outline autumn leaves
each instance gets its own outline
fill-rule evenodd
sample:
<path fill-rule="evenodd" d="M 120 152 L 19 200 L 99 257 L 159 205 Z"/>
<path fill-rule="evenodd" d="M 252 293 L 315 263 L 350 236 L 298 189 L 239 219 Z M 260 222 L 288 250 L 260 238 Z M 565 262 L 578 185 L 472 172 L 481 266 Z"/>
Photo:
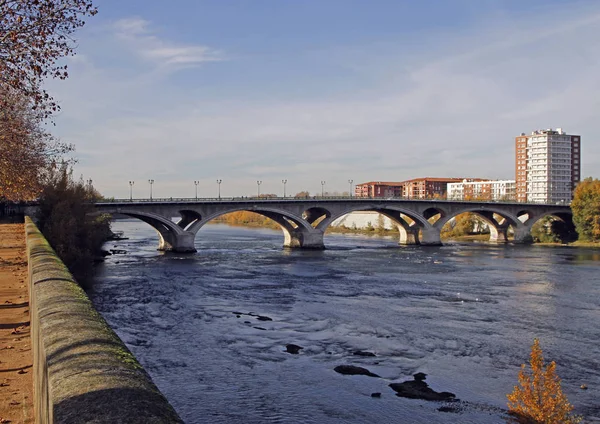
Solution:
<path fill-rule="evenodd" d="M 17 201 L 30 200 L 37 197 L 45 174 L 71 150 L 72 146 L 61 143 L 50 134 L 45 125 L 52 114 L 60 108 L 42 86 L 43 81 L 48 77 L 63 79 L 67 77 L 67 65 L 58 63 L 61 59 L 74 54 L 74 41 L 71 35 L 84 24 L 83 17 L 96 15 L 97 11 L 90 0 L 0 0 L 0 201 Z"/>

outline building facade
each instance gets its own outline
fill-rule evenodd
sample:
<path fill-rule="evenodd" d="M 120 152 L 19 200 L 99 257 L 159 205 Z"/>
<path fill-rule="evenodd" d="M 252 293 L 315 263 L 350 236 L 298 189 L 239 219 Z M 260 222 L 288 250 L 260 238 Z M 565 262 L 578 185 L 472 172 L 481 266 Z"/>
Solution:
<path fill-rule="evenodd" d="M 420 178 L 399 182 L 390 182 L 372 181 L 355 185 L 355 197 L 381 198 L 387 198 L 394 197 L 398 198 L 419 199 L 446 198 L 449 183 L 463 182 L 464 178 L 435 178 L 428 177 L 424 178 Z"/>
<path fill-rule="evenodd" d="M 377 198 L 402 197 L 402 183 L 398 182 L 390 182 L 373 181 L 355 185 L 355 197 Z"/>
<path fill-rule="evenodd" d="M 528 135 L 523 133 L 515 138 L 516 152 L 516 197 L 518 201 L 538 203 L 569 203 L 572 199 L 574 189 L 580 180 L 581 172 L 580 164 L 581 154 L 581 137 L 577 135 L 569 135 L 560 128 L 555 129 L 537 130 Z"/>
<path fill-rule="evenodd" d="M 420 178 L 408 180 L 401 183 L 403 188 L 402 191 L 402 197 L 410 199 L 421 199 L 442 198 L 446 198 L 448 189 L 448 184 L 453 183 L 460 182 L 465 178 L 435 178 L 427 177 L 425 178 Z"/>
<path fill-rule="evenodd" d="M 466 179 L 459 183 L 449 183 L 447 196 L 448 200 L 478 200 L 501 201 L 514 201 L 516 198 L 516 181 L 512 180 L 478 180 L 474 179 L 468 180 Z"/>

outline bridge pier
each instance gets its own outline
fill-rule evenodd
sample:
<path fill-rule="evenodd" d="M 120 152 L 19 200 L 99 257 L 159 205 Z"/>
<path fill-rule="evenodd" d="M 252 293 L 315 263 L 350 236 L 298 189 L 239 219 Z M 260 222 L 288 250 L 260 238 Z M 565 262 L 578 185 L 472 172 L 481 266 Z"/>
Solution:
<path fill-rule="evenodd" d="M 399 241 L 398 245 L 417 245 L 419 244 L 418 235 L 418 230 L 417 232 L 410 230 L 408 230 L 408 231 L 401 226 L 399 226 L 399 234 L 400 232 Z"/>
<path fill-rule="evenodd" d="M 397 221 L 397 225 L 399 232 L 399 245 L 419 245 L 419 227 L 414 228 L 409 225 L 403 220 L 401 221 Z"/>
<path fill-rule="evenodd" d="M 325 232 L 316 229 L 312 231 L 300 227 L 296 229 L 284 231 L 285 235 L 284 247 L 292 248 L 321 250 L 325 249 L 323 237 Z"/>
<path fill-rule="evenodd" d="M 508 242 L 508 236 L 507 234 L 508 226 L 503 226 L 489 225 L 490 231 L 490 236 L 489 243 L 495 243 L 500 244 Z"/>
<path fill-rule="evenodd" d="M 423 245 L 436 246 L 441 246 L 442 244 L 440 234 L 440 230 L 434 226 L 429 228 L 422 228 L 422 237 L 419 244 Z"/>
<path fill-rule="evenodd" d="M 528 244 L 533 243 L 533 239 L 530 232 L 531 227 L 525 224 L 519 225 L 515 228 L 513 226 L 514 234 L 514 243 L 523 244 Z"/>
<path fill-rule="evenodd" d="M 166 251 L 180 253 L 193 253 L 197 251 L 194 244 L 195 238 L 195 234 L 187 231 L 182 233 L 172 233 L 174 232 L 163 233 L 159 232 L 160 237 L 158 251 Z"/>

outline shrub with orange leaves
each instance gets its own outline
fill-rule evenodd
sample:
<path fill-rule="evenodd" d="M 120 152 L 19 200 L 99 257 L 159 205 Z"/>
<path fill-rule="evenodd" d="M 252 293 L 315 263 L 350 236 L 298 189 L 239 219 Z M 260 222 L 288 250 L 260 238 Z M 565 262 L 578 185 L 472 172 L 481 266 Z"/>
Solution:
<path fill-rule="evenodd" d="M 515 386 L 513 392 L 507 396 L 509 413 L 512 417 L 510 422 L 526 424 L 572 424 L 581 422 L 581 418 L 572 414 L 573 407 L 562 391 L 560 379 L 556 373 L 556 365 L 554 361 L 545 366 L 542 351 L 537 337 L 531 347 L 530 362 L 531 372 L 526 371 L 526 365 L 522 364 L 519 376 L 519 386 Z"/>

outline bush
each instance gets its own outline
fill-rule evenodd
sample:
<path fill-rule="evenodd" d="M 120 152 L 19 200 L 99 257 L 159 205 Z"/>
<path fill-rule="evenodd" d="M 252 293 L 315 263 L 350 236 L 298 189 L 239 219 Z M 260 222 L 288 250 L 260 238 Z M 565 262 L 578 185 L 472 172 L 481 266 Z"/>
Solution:
<path fill-rule="evenodd" d="M 530 362 L 531 372 L 527 373 L 525 364 L 522 365 L 519 375 L 519 386 L 515 386 L 513 392 L 507 396 L 509 412 L 512 416 L 511 422 L 526 424 L 570 424 L 582 422 L 580 418 L 571 414 L 573 407 L 562 392 L 560 379 L 556 374 L 556 365 L 554 361 L 545 366 L 543 355 L 537 337 L 531 347 Z"/>
<path fill-rule="evenodd" d="M 91 275 L 93 260 L 101 255 L 102 245 L 110 235 L 110 217 L 90 215 L 95 211 L 90 202 L 97 201 L 100 197 L 90 184 L 85 184 L 82 180 L 75 182 L 72 177 L 72 171 L 65 163 L 50 172 L 44 184 L 39 200 L 39 210 L 37 216 L 37 223 L 39 228 L 61 259 L 73 274 L 76 280 L 83 285 L 88 282 Z"/>

